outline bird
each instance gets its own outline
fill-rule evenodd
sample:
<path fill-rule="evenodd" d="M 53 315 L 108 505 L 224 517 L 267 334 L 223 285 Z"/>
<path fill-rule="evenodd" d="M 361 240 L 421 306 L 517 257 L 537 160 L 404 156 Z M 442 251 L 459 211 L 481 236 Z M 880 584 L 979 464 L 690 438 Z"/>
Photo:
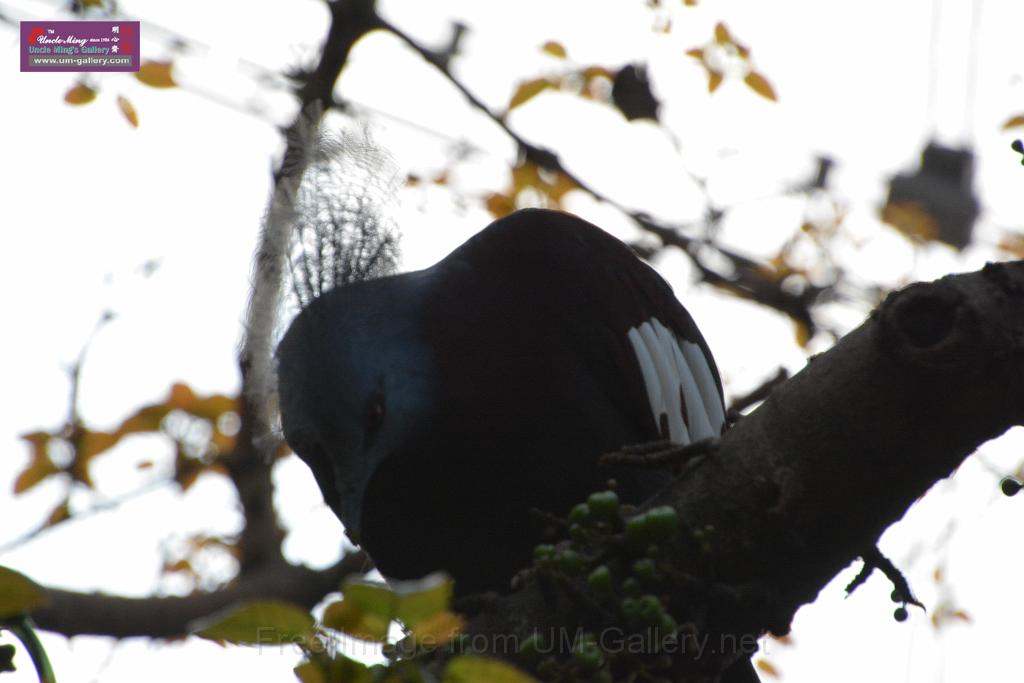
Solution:
<path fill-rule="evenodd" d="M 599 456 L 631 444 L 662 440 L 685 444 L 722 435 L 726 423 L 721 380 L 710 349 L 697 326 L 665 280 L 620 240 L 573 214 L 545 209 L 521 209 L 495 221 L 427 269 L 340 285 L 315 297 L 292 321 L 277 348 L 278 397 L 283 438 L 312 471 L 325 500 L 342 523 L 349 538 L 363 548 L 386 579 L 417 579 L 441 569 L 453 578 L 457 595 L 508 590 L 512 576 L 528 565 L 545 526 L 535 510 L 561 516 L 614 478 L 621 501 L 639 505 L 670 482 L 670 472 L 602 466 Z"/>

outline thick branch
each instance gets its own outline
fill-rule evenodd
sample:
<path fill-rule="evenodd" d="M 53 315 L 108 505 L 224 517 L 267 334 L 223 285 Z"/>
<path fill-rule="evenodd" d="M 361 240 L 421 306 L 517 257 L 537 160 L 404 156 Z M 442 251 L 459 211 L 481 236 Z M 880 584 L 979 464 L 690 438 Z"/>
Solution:
<path fill-rule="evenodd" d="M 363 571 L 366 565 L 366 557 L 361 553 L 352 553 L 330 568 L 319 571 L 282 562 L 262 569 L 221 590 L 178 597 L 128 598 L 96 593 L 89 594 L 51 588 L 44 590 L 49 602 L 32 613 L 32 618 L 40 628 L 69 636 L 83 634 L 106 635 L 120 638 L 137 636 L 163 638 L 187 636 L 190 623 L 242 601 L 257 599 L 271 599 L 287 601 L 310 608 L 330 592 L 338 590 L 345 576 Z"/>
<path fill-rule="evenodd" d="M 981 271 L 913 285 L 890 296 L 863 325 L 811 362 L 722 438 L 716 453 L 688 471 L 647 506 L 670 504 L 677 510 L 687 531 L 712 529 L 709 548 L 680 542 L 673 559 L 681 574 L 700 578 L 731 599 L 708 603 L 703 628 L 734 634 L 785 633 L 798 606 L 814 600 L 819 590 L 903 515 L 910 505 L 940 479 L 947 476 L 981 444 L 1024 422 L 1024 263 L 990 265 Z M 485 634 L 523 633 L 538 625 L 565 624 L 535 586 L 526 587 L 475 618 L 470 630 Z"/>

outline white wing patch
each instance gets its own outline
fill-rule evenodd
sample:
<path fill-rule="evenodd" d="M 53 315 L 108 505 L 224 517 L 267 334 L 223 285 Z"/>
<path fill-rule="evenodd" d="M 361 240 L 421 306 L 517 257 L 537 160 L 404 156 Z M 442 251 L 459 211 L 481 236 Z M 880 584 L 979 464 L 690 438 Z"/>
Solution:
<path fill-rule="evenodd" d="M 626 333 L 639 363 L 648 399 L 656 423 L 662 431 L 666 426 L 668 433 L 661 435 L 674 442 L 685 444 L 702 439 L 719 436 L 724 422 L 724 413 L 721 400 L 710 366 L 699 345 L 678 338 L 655 317 L 633 328 Z"/>

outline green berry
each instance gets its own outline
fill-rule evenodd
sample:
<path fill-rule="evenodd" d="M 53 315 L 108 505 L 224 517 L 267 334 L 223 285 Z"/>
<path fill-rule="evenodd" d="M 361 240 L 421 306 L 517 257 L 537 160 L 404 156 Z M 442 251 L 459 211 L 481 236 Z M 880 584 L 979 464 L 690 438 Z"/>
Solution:
<path fill-rule="evenodd" d="M 555 546 L 548 544 L 543 544 L 535 546 L 534 550 L 534 562 L 540 562 L 551 559 L 555 553 Z"/>
<path fill-rule="evenodd" d="M 595 642 L 580 639 L 582 640 L 577 643 L 573 654 L 576 662 L 585 669 L 593 670 L 599 668 L 603 663 L 603 653 Z"/>
<path fill-rule="evenodd" d="M 520 655 L 529 661 L 535 660 L 544 648 L 544 643 L 542 637 L 539 633 L 535 632 L 523 640 L 520 646 Z"/>
<path fill-rule="evenodd" d="M 640 579 L 646 581 L 650 581 L 656 578 L 657 572 L 655 563 L 649 558 L 642 558 L 633 563 L 633 574 Z"/>
<path fill-rule="evenodd" d="M 638 601 L 637 615 L 642 622 L 649 624 L 658 624 L 665 614 L 660 600 L 654 595 L 647 594 L 640 597 Z"/>
<path fill-rule="evenodd" d="M 602 593 L 608 593 L 612 592 L 612 580 L 610 572 L 606 565 L 600 565 L 591 572 L 588 576 L 588 583 L 594 591 Z"/>
<path fill-rule="evenodd" d="M 619 505 L 619 499 L 617 495 L 614 491 L 604 491 L 591 494 L 588 498 L 587 504 L 591 512 L 596 516 L 607 518 L 613 517 L 618 513 Z"/>
<path fill-rule="evenodd" d="M 573 523 L 577 523 L 581 524 L 586 522 L 591 517 L 591 507 L 586 503 L 580 503 L 573 507 L 569 514 L 569 521 Z"/>
<path fill-rule="evenodd" d="M 641 587 L 639 581 L 633 577 L 628 577 L 623 582 L 622 586 L 625 593 L 632 596 L 638 596 L 641 592 Z"/>
<path fill-rule="evenodd" d="M 582 556 L 578 553 L 570 549 L 565 549 L 560 551 L 555 555 L 554 560 L 555 565 L 558 569 L 567 574 L 575 574 L 581 572 L 585 567 L 585 562 Z"/>
<path fill-rule="evenodd" d="M 621 612 L 623 617 L 627 620 L 633 620 L 639 618 L 639 604 L 637 600 L 633 598 L 624 598 L 621 603 Z"/>

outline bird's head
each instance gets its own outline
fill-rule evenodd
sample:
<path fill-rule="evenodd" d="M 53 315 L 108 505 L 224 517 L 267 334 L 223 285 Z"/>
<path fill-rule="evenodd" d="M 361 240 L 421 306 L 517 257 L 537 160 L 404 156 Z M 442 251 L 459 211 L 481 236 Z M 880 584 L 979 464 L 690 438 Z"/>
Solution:
<path fill-rule="evenodd" d="M 278 348 L 279 399 L 284 436 L 291 447 L 311 468 L 327 502 L 344 525 L 351 540 L 359 543 L 364 493 L 373 474 L 389 457 L 410 445 L 430 417 L 433 359 L 417 333 L 420 302 L 428 284 L 420 272 L 400 276 L 349 284 L 323 294 L 304 309 L 291 324 Z"/>

